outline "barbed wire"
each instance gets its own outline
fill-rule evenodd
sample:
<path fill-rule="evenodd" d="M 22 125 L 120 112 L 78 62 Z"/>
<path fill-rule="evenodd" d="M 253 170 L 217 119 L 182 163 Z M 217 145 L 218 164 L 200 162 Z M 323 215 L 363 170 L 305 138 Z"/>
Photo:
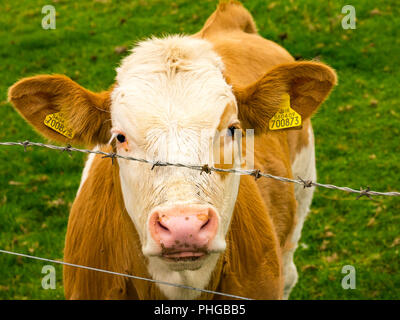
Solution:
<path fill-rule="evenodd" d="M 161 167 L 163 166 L 182 167 L 200 171 L 201 175 L 204 172 L 209 174 L 212 172 L 220 172 L 254 176 L 256 180 L 262 177 L 274 179 L 279 181 L 293 183 L 301 185 L 305 188 L 318 187 L 329 189 L 338 190 L 346 192 L 358 194 L 357 199 L 363 196 L 367 196 L 370 200 L 372 195 L 377 196 L 383 196 L 400 197 L 400 192 L 395 191 L 389 192 L 381 192 L 370 190 L 369 186 L 364 189 L 362 187 L 358 190 L 347 187 L 342 187 L 330 184 L 324 184 L 298 177 L 298 180 L 285 177 L 282 177 L 262 172 L 258 169 L 251 170 L 247 169 L 227 169 L 212 167 L 207 164 L 201 165 L 197 165 L 178 163 L 174 163 L 162 161 L 153 161 L 145 159 L 121 155 L 114 153 L 109 153 L 99 150 L 92 150 L 75 148 L 70 145 L 64 147 L 37 142 L 23 141 L 25 142 L 0 142 L 0 146 L 23 146 L 25 151 L 27 151 L 27 147 L 34 146 L 57 150 L 68 153 L 77 152 L 102 155 L 105 158 L 111 158 L 112 162 L 117 158 L 134 161 L 151 164 L 151 171 L 157 166 Z"/>
<path fill-rule="evenodd" d="M 115 153 L 109 153 L 99 150 L 92 150 L 75 148 L 70 145 L 64 147 L 37 142 L 23 141 L 25 142 L 0 142 L 0 146 L 23 146 L 26 153 L 27 147 L 32 146 L 41 147 L 69 153 L 76 152 L 101 155 L 105 158 L 111 158 L 112 162 L 117 158 L 151 164 L 151 171 L 157 166 L 165 166 L 182 167 L 200 171 L 200 175 L 204 172 L 209 175 L 212 171 L 254 176 L 256 180 L 262 177 L 274 179 L 279 181 L 293 183 L 301 185 L 305 188 L 315 187 L 319 187 L 338 190 L 358 194 L 357 199 L 363 196 L 366 196 L 371 199 L 371 195 L 390 196 L 400 196 L 400 192 L 379 192 L 370 190 L 370 186 L 365 189 L 356 190 L 348 187 L 341 187 L 330 184 L 323 184 L 298 177 L 298 180 L 277 176 L 262 172 L 258 169 L 253 170 L 235 169 L 226 169 L 211 167 L 207 164 L 201 165 L 195 165 L 179 163 L 175 163 L 160 161 L 153 161 L 145 159 L 119 155 Z M 9 251 L 0 249 L 0 253 L 8 254 L 28 258 L 79 268 L 116 275 L 170 286 L 207 293 L 219 295 L 244 300 L 251 300 L 249 298 L 203 289 L 146 278 L 107 270 L 60 261 L 19 253 Z"/>
<path fill-rule="evenodd" d="M 0 249 L 0 253 L 3 253 L 16 256 L 53 263 L 58 264 L 89 270 L 130 278 L 147 281 L 159 284 L 171 286 L 186 289 L 207 293 L 219 295 L 244 300 L 254 300 L 249 298 L 210 290 L 197 288 L 189 286 L 167 282 L 165 281 L 151 279 L 117 272 L 86 266 L 60 261 L 39 257 L 20 253 Z"/>

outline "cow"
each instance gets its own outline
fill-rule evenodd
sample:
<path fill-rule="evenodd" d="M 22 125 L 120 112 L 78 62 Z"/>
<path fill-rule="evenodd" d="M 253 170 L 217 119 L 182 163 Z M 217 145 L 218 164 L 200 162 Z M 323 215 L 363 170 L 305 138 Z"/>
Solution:
<path fill-rule="evenodd" d="M 222 142 L 216 136 L 224 137 L 222 144 L 225 149 L 232 150 L 237 143 L 235 132 L 254 131 L 254 168 L 277 176 L 316 179 L 314 136 L 310 119 L 337 83 L 335 71 L 325 64 L 315 61 L 297 61 L 281 46 L 260 36 L 250 13 L 238 1 L 221 1 L 199 32 L 192 35 L 172 35 L 159 38 L 154 37 L 137 43 L 116 70 L 116 81 L 108 90 L 97 93 L 89 91 L 64 75 L 40 75 L 22 79 L 9 88 L 9 100 L 24 119 L 46 138 L 59 143 L 75 144 L 127 157 L 145 158 L 150 155 L 154 162 L 219 165 L 209 161 L 205 146 L 211 141 Z M 110 161 L 97 154 L 89 154 L 78 191 L 70 212 L 63 260 L 70 263 L 255 299 L 287 299 L 298 277 L 293 258 L 312 199 L 314 189 L 270 179 L 224 172 L 203 173 L 187 168 L 160 166 L 120 158 Z M 224 297 L 217 294 L 64 266 L 64 289 L 66 299 L 220 299 Z M 302 126 L 291 130 L 270 130 L 269 122 L 281 108 L 285 95 L 290 98 L 290 107 L 302 117 Z M 59 112 L 74 135 L 66 136 L 44 124 L 46 116 Z M 233 164 L 222 164 L 223 168 L 243 167 L 243 151 L 234 153 Z"/>

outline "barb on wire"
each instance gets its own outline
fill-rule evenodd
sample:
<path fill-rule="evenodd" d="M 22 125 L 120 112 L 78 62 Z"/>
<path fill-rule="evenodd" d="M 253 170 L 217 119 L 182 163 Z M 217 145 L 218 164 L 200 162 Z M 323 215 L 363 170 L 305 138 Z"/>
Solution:
<path fill-rule="evenodd" d="M 313 182 L 310 180 L 305 180 L 300 177 L 297 178 L 303 183 L 303 189 L 312 187 L 313 186 Z"/>
<path fill-rule="evenodd" d="M 69 144 L 68 143 L 66 147 L 63 147 L 65 148 L 61 151 L 63 152 L 67 152 L 68 155 L 71 156 L 71 150 L 72 146 Z"/>
<path fill-rule="evenodd" d="M 369 193 L 370 189 L 369 185 L 366 189 L 362 189 L 362 186 L 360 189 L 360 193 L 357 197 L 357 200 L 363 196 L 367 196 L 370 199 L 372 199 Z"/>
<path fill-rule="evenodd" d="M 106 155 L 105 155 L 101 158 L 111 158 L 112 164 L 113 166 L 114 164 L 114 160 L 117 156 L 117 154 L 115 153 L 111 153 Z"/>
<path fill-rule="evenodd" d="M 195 165 L 178 163 L 174 163 L 158 161 L 152 161 L 144 159 L 119 155 L 115 153 L 109 153 L 98 150 L 91 150 L 74 148 L 70 146 L 64 147 L 35 142 L 23 141 L 25 142 L 0 142 L 0 145 L 5 146 L 23 146 L 25 151 L 28 146 L 37 146 L 55 150 L 68 151 L 68 153 L 73 152 L 77 152 L 98 154 L 103 156 L 103 158 L 111 158 L 113 163 L 115 158 L 117 158 L 134 161 L 151 164 L 153 170 L 155 166 L 165 166 L 182 167 L 200 171 L 200 173 L 222 172 L 229 173 L 233 173 L 243 175 L 249 175 L 253 176 L 257 179 L 261 177 L 269 178 L 284 182 L 294 183 L 301 185 L 305 188 L 313 187 L 318 187 L 358 194 L 357 200 L 358 199 L 363 196 L 367 196 L 370 200 L 372 195 L 383 196 L 400 197 L 400 192 L 395 191 L 389 192 L 383 192 L 373 191 L 369 188 L 357 190 L 347 187 L 341 187 L 330 184 L 324 184 L 301 178 L 298 180 L 277 176 L 262 172 L 258 169 L 254 170 L 236 169 L 225 169 L 213 167 L 206 164 L 204 165 Z"/>
<path fill-rule="evenodd" d="M 207 174 L 211 174 L 211 171 L 212 173 L 210 166 L 209 168 L 208 164 L 206 164 L 202 166 L 200 174 L 202 174 L 204 172 Z"/>
<path fill-rule="evenodd" d="M 240 296 L 228 294 L 210 290 L 202 289 L 184 285 L 176 284 L 164 281 L 151 279 L 132 275 L 102 269 L 91 267 L 60 261 L 39 257 L 5 250 L 0 249 L 0 253 L 3 253 L 32 259 L 54 263 L 83 269 L 105 273 L 110 274 L 141 280 L 147 281 L 164 285 L 172 286 L 180 288 L 202 292 L 224 296 L 244 300 L 252 300 L 252 299 Z"/>
<path fill-rule="evenodd" d="M 257 169 L 255 170 L 250 174 L 254 176 L 255 180 L 257 180 L 262 177 L 261 172 L 259 169 Z"/>
<path fill-rule="evenodd" d="M 28 141 L 24 141 L 22 144 L 24 148 L 24 152 L 28 151 L 27 150 L 27 146 L 31 143 Z"/>

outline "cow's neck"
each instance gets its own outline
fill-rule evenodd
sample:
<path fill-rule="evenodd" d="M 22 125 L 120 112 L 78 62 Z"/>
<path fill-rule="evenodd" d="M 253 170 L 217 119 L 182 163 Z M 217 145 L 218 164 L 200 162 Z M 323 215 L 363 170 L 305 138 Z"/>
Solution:
<path fill-rule="evenodd" d="M 249 176 L 241 176 L 240 185 L 230 228 L 227 237 L 228 247 L 224 254 L 223 269 L 218 291 L 250 298 L 259 299 L 277 299 L 281 298 L 283 291 L 283 281 L 281 267 L 281 253 L 279 243 L 272 220 L 254 179 Z"/>

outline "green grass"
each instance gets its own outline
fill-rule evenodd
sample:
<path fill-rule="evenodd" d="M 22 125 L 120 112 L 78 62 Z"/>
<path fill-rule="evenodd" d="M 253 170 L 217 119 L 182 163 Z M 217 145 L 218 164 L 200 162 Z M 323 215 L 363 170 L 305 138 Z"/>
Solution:
<path fill-rule="evenodd" d="M 354 1 L 357 14 L 357 30 L 343 30 L 341 26 L 341 9 L 348 1 L 274 1 L 252 0 L 243 2 L 253 14 L 262 35 L 281 44 L 292 54 L 303 59 L 319 58 L 336 69 L 340 83 L 313 120 L 316 139 L 318 178 L 320 182 L 352 187 L 369 186 L 375 190 L 387 191 L 400 189 L 400 137 L 400 70 L 398 66 L 400 47 L 400 8 L 396 0 Z M 154 34 L 159 36 L 168 33 L 192 33 L 198 30 L 216 5 L 216 1 L 161 0 L 149 1 L 76 1 L 20 0 L 11 2 L 0 0 L 0 141 L 44 141 L 32 128 L 23 121 L 6 101 L 7 88 L 20 78 L 41 73 L 63 73 L 92 90 L 103 90 L 113 83 L 115 69 L 123 55 L 113 52 L 116 46 L 130 46 L 137 40 Z M 295 257 L 299 273 L 299 281 L 292 294 L 291 299 L 397 299 L 400 295 L 400 228 L 400 199 L 377 197 L 372 201 L 365 198 L 356 201 L 354 195 L 323 189 L 317 189 L 311 212 L 304 227 L 300 246 Z M 68 212 L 77 190 L 84 161 L 84 155 L 75 153 L 70 157 L 59 152 L 36 148 L 26 153 L 18 147 L 0 147 L 0 248 L 55 259 L 62 259 Z M 62 270 L 57 266 L 57 290 L 43 290 L 41 269 L 46 263 L 0 254 L 0 299 L 63 299 Z M 57 9 L 57 30 L 42 30 L 41 25 L 41 7 L 51 2 Z M 352 264 L 357 271 L 357 290 L 343 290 L 341 286 L 342 266 Z"/>

